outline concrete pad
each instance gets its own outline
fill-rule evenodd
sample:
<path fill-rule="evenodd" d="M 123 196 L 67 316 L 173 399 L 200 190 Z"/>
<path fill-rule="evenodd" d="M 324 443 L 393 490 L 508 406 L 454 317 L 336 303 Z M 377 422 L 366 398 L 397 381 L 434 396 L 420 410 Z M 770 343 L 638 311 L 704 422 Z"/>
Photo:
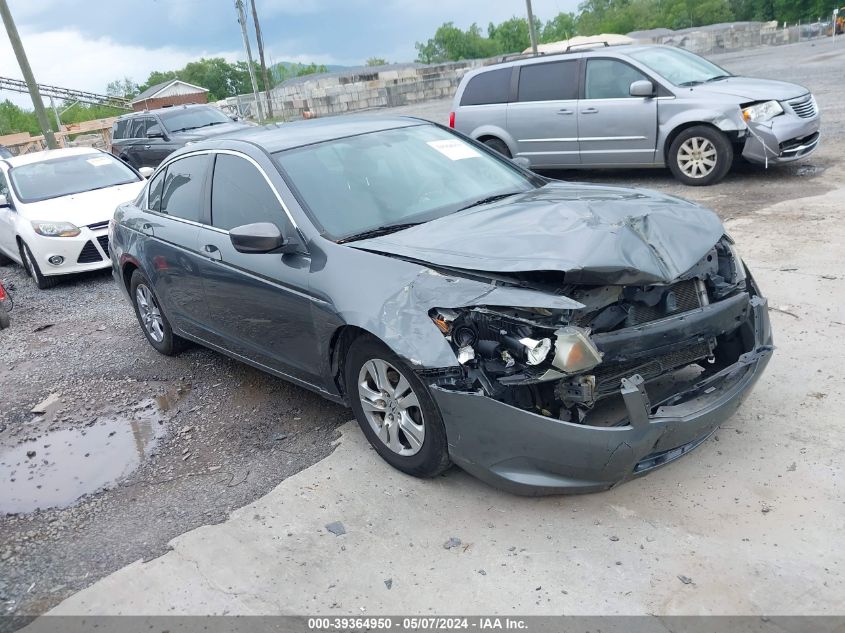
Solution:
<path fill-rule="evenodd" d="M 845 189 L 822 196 L 774 206 L 730 224 L 729 230 L 770 301 L 777 352 L 753 394 L 712 439 L 688 456 L 645 477 L 600 494 L 572 497 L 521 498 L 501 493 L 456 470 L 434 480 L 418 480 L 402 475 L 381 461 L 352 422 L 343 428 L 343 438 L 332 456 L 287 480 L 262 499 L 233 513 L 227 522 L 194 530 L 172 541 L 173 551 L 157 559 L 128 566 L 61 603 L 51 614 L 649 614 L 837 614 L 843 610 L 845 549 L 838 543 L 845 521 L 843 498 L 842 354 L 845 325 L 844 227 L 839 212 Z M 343 523 L 347 534 L 335 536 L 324 527 L 335 520 Z M 443 548 L 451 536 L 462 540 L 459 547 Z"/>

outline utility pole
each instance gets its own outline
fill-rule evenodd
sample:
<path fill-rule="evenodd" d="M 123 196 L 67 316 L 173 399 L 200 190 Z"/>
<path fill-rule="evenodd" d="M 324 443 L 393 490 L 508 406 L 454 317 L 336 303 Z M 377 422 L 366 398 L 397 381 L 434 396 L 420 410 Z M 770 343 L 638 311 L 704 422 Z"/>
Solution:
<path fill-rule="evenodd" d="M 250 0 L 252 14 L 256 36 L 260 62 L 264 83 L 267 106 L 267 114 L 268 118 L 273 118 L 269 77 L 267 67 L 265 63 L 263 40 L 259 21 L 256 8 L 256 0 Z"/>
<path fill-rule="evenodd" d="M 529 28 L 529 32 L 530 36 L 532 51 L 534 56 L 538 55 L 537 39 L 531 3 L 531 0 L 526 0 L 526 4 Z"/>
<path fill-rule="evenodd" d="M 258 118 L 259 122 L 263 122 L 264 118 L 262 105 L 258 94 L 258 90 L 247 29 L 247 22 L 243 2 L 243 0 L 235 0 L 235 6 L 238 13 L 238 20 L 241 26 L 243 40 L 246 53 L 249 73 L 257 110 Z"/>
<path fill-rule="evenodd" d="M 6 0 L 0 0 L 0 12 L 10 41 L 31 97 L 35 113 L 47 145 L 48 149 L 54 149 L 58 147 L 51 127 L 48 120 L 37 84 L 35 80 L 25 52 Z"/>

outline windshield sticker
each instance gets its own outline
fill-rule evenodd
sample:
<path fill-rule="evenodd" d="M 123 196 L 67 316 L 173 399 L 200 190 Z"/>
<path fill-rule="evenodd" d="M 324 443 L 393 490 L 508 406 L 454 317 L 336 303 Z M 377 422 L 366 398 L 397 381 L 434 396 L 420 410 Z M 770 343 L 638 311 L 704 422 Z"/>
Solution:
<path fill-rule="evenodd" d="M 455 161 L 470 158 L 480 157 L 479 153 L 469 145 L 458 140 L 439 140 L 427 142 L 428 145 L 442 154 L 451 160 Z"/>
<path fill-rule="evenodd" d="M 94 166 L 103 166 L 111 164 L 111 160 L 107 157 L 97 157 L 91 158 L 85 161 Z"/>

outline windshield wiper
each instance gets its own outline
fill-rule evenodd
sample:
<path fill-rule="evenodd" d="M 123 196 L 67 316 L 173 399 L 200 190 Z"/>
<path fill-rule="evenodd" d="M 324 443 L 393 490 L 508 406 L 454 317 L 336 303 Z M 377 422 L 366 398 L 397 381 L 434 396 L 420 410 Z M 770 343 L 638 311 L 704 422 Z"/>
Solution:
<path fill-rule="evenodd" d="M 705 83 L 708 83 L 728 78 L 732 76 L 733 75 L 722 74 L 724 75 L 718 75 L 707 79 Z"/>
<path fill-rule="evenodd" d="M 523 191 L 514 191 L 516 192 L 511 192 L 493 195 L 489 196 L 473 202 L 465 206 L 458 209 L 460 211 L 490 203 L 512 196 L 524 193 Z"/>
<path fill-rule="evenodd" d="M 171 133 L 177 133 L 192 130 L 202 126 L 189 126 L 187 127 L 183 127 L 178 129 L 172 130 L 171 129 Z"/>
<path fill-rule="evenodd" d="M 342 238 L 336 243 L 343 243 L 377 237 L 400 231 L 420 224 L 423 222 L 414 222 L 412 223 L 394 224 L 386 225 L 378 227 Z"/>
<path fill-rule="evenodd" d="M 703 83 L 702 81 L 698 80 L 691 80 L 693 81 L 689 81 L 678 84 L 678 86 L 684 87 L 693 86 L 699 85 Z"/>

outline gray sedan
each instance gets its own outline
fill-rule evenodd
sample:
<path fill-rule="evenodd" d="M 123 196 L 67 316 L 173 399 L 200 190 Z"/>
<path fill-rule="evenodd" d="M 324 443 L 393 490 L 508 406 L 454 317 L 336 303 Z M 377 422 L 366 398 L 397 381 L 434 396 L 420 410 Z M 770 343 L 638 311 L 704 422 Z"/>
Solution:
<path fill-rule="evenodd" d="M 552 182 L 527 171 L 493 151 L 437 125 L 415 119 L 348 117 L 257 128 L 183 148 L 164 161 L 137 199 L 117 208 L 109 242 L 115 278 L 133 305 L 146 340 L 161 354 L 175 354 L 191 340 L 352 407 L 366 437 L 385 460 L 406 473 L 430 478 L 455 463 L 489 483 L 524 494 L 601 490 L 675 460 L 703 442 L 739 405 L 766 366 L 772 349 L 766 303 L 715 214 L 697 205 L 648 191 Z"/>
<path fill-rule="evenodd" d="M 528 58 L 482 68 L 466 74 L 458 88 L 450 117 L 451 126 L 510 157 L 523 157 L 534 168 L 571 168 L 668 166 L 676 178 L 687 185 L 710 185 L 724 178 L 736 155 L 765 166 L 796 160 L 810 154 L 818 145 L 820 120 L 815 98 L 806 88 L 784 82 L 735 76 L 709 61 L 687 51 L 674 47 L 629 45 L 577 50 L 567 54 Z"/>

